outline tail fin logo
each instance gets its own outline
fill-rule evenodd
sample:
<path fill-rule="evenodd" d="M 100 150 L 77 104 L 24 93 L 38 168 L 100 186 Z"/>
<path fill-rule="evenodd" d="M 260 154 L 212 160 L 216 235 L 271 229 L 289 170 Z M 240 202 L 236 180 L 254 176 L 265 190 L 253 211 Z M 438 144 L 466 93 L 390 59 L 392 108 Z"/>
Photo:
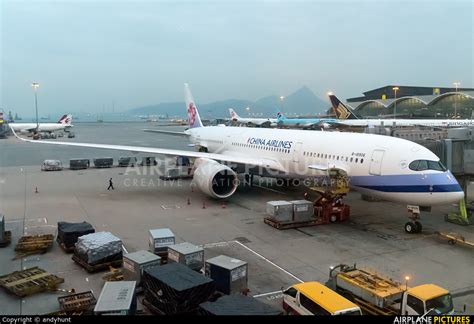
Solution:
<path fill-rule="evenodd" d="M 235 119 L 239 118 L 238 117 L 235 111 L 233 110 L 231 110 L 231 118 Z"/>
<path fill-rule="evenodd" d="M 72 121 L 71 115 L 63 115 L 59 121 L 58 122 L 58 123 L 63 124 L 70 124 Z"/>
<path fill-rule="evenodd" d="M 336 109 L 337 112 L 339 116 L 337 116 L 341 119 L 347 119 L 350 115 L 350 113 L 346 107 L 341 103 L 340 102 Z"/>
<path fill-rule="evenodd" d="M 196 107 L 193 102 L 190 102 L 188 108 L 187 113 L 188 111 L 188 122 L 190 127 L 194 126 L 196 120 L 197 110 L 196 112 Z"/>

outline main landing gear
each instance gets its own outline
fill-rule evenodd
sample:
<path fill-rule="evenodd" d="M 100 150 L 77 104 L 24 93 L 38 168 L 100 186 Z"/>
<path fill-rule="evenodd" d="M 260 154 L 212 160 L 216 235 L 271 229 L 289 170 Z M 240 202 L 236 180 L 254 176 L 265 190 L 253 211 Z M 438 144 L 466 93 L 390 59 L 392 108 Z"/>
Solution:
<path fill-rule="evenodd" d="M 420 217 L 420 210 L 419 206 L 414 206 L 408 205 L 407 208 L 410 213 L 410 221 L 405 224 L 405 231 L 410 234 L 419 233 L 421 233 L 422 229 L 422 225 L 419 221 Z"/>

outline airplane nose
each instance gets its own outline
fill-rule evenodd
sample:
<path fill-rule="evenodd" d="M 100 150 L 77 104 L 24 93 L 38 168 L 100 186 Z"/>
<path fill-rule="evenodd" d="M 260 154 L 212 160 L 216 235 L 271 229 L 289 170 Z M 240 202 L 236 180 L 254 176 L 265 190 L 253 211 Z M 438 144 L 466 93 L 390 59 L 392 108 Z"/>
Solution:
<path fill-rule="evenodd" d="M 457 191 L 453 192 L 448 192 L 442 193 L 442 195 L 437 197 L 437 203 L 440 204 L 448 204 L 459 203 L 464 197 L 464 192 L 462 191 Z"/>

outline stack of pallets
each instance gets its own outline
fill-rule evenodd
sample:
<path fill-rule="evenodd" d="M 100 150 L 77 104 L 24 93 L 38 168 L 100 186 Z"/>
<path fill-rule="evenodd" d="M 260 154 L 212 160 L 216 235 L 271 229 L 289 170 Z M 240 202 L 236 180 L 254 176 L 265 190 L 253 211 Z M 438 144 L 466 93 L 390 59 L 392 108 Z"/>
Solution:
<path fill-rule="evenodd" d="M 16 271 L 0 277 L 0 286 L 12 293 L 20 297 L 28 296 L 36 293 L 50 290 L 55 291 L 58 285 L 64 282 L 64 279 L 49 273 L 44 270 L 37 267 L 30 268 L 20 271 Z"/>
<path fill-rule="evenodd" d="M 22 257 L 34 254 L 41 254 L 45 253 L 52 247 L 53 243 L 54 236 L 50 234 L 46 234 L 42 235 L 33 235 L 25 236 L 21 237 L 17 244 L 15 248 L 16 253 L 16 257 L 14 259 L 22 258 Z"/>

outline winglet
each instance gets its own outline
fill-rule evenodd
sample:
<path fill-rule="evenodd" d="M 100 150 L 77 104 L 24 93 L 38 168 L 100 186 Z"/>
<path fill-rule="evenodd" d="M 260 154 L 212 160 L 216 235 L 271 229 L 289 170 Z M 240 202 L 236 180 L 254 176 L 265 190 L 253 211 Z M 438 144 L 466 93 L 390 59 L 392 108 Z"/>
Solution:
<path fill-rule="evenodd" d="M 186 82 L 184 85 L 184 89 L 186 105 L 187 111 L 189 128 L 192 128 L 203 127 L 198 110 L 188 85 Z"/>
<path fill-rule="evenodd" d="M 348 107 L 343 103 L 334 95 L 329 95 L 329 98 L 331 103 L 337 119 L 358 119 L 358 117 L 353 113 L 349 107 Z"/>

